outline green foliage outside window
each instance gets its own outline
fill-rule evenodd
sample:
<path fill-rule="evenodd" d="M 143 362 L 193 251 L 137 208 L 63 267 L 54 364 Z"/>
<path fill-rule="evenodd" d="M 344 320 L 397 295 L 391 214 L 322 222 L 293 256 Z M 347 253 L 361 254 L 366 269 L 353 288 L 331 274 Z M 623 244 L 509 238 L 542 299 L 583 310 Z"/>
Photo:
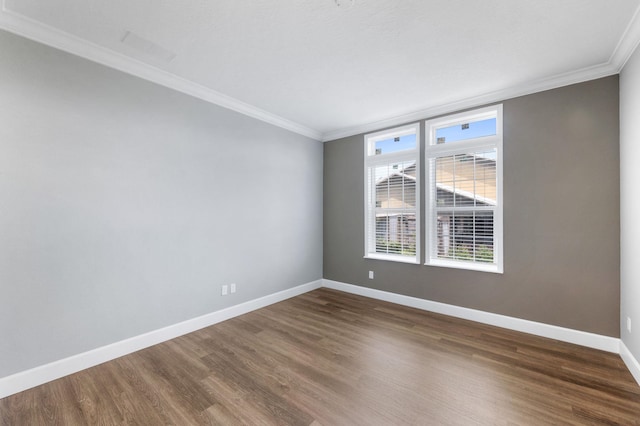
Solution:
<path fill-rule="evenodd" d="M 493 262 L 493 251 L 491 247 L 484 245 L 480 245 L 476 247 L 475 260 L 479 262 L 486 262 L 490 263 Z M 464 245 L 460 245 L 456 247 L 453 255 L 453 259 L 466 261 L 470 261 L 474 260 L 473 255 L 473 248 L 469 246 Z M 449 257 L 447 256 L 441 256 L 444 257 Z"/>
<path fill-rule="evenodd" d="M 402 244 L 401 242 L 384 240 L 385 239 L 377 239 L 376 244 L 376 252 L 380 253 L 399 254 L 409 256 L 416 256 L 416 248 L 415 244 Z"/>

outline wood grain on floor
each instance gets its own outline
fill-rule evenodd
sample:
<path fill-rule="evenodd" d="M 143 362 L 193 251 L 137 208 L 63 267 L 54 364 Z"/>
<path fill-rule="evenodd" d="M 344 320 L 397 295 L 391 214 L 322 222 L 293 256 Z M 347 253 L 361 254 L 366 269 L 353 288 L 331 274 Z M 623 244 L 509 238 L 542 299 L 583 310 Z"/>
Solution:
<path fill-rule="evenodd" d="M 0 425 L 105 425 L 128 424 L 151 425 L 171 424 L 180 425 L 379 425 L 488 425 L 601 424 L 640 425 L 640 388 L 617 355 L 326 289 L 319 289 L 0 400 Z"/>

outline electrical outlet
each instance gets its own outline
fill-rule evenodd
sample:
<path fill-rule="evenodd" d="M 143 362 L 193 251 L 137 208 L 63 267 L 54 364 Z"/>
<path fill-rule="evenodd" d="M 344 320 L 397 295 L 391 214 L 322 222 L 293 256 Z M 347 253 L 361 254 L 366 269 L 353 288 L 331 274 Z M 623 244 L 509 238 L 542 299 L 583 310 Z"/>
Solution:
<path fill-rule="evenodd" d="M 630 334 L 631 332 L 631 318 L 629 317 L 627 317 L 627 329 Z"/>
<path fill-rule="evenodd" d="M 222 285 L 221 292 L 221 293 L 223 296 L 228 294 L 228 285 Z"/>
<path fill-rule="evenodd" d="M 235 283 L 231 283 L 230 286 L 230 293 L 235 293 L 236 291 L 236 285 Z"/>
<path fill-rule="evenodd" d="M 369 271 L 369 279 L 374 279 L 374 271 Z"/>

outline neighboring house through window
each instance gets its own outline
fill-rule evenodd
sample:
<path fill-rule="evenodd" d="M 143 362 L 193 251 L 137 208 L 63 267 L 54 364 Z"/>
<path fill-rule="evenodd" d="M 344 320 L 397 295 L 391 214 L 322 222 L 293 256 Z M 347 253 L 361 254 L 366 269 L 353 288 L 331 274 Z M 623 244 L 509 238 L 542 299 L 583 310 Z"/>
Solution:
<path fill-rule="evenodd" d="M 419 158 L 419 123 L 414 124 L 372 134 L 365 136 L 365 180 L 366 184 L 365 205 L 365 257 L 406 262 L 420 263 L 419 251 L 420 247 L 419 190 Z"/>

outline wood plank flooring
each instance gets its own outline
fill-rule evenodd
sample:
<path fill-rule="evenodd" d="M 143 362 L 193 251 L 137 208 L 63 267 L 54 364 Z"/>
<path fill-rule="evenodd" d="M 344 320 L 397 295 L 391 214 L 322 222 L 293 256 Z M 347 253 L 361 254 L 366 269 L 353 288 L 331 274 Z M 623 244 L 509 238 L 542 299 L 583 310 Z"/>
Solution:
<path fill-rule="evenodd" d="M 171 424 L 180 425 L 379 425 L 519 425 L 572 424 L 640 425 L 640 388 L 617 355 L 409 308 L 327 289 L 320 289 L 0 400 L 0 425 L 105 425 L 128 424 L 151 425 Z"/>

